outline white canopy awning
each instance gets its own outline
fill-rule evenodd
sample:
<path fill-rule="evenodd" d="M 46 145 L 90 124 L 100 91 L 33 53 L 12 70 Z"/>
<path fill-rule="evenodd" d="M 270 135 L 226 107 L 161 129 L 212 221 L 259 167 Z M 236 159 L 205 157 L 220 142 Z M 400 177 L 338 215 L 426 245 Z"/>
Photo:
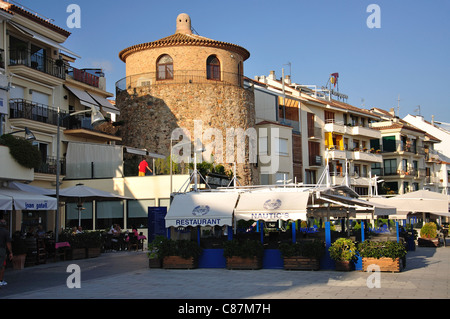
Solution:
<path fill-rule="evenodd" d="M 219 225 L 217 226 L 232 225 L 233 210 L 236 204 L 238 196 L 238 192 L 190 192 L 175 195 L 165 219 L 166 227 L 212 226 Z"/>
<path fill-rule="evenodd" d="M 57 206 L 57 202 L 56 199 L 51 197 L 34 193 L 26 192 L 21 190 L 6 188 L 0 188 L 0 195 L 12 198 L 14 209 L 19 210 L 56 210 Z"/>
<path fill-rule="evenodd" d="M 356 209 L 357 218 L 367 219 L 363 216 L 368 216 L 368 213 L 378 216 L 391 215 L 396 214 L 396 207 L 374 202 L 370 202 L 366 200 L 344 196 L 339 195 L 321 194 L 321 199 L 326 200 L 331 200 L 335 203 L 336 202 L 343 204 Z"/>
<path fill-rule="evenodd" d="M 51 195 L 55 192 L 51 189 L 47 189 L 31 185 L 18 182 L 9 182 L 8 184 L 8 188 L 20 190 L 31 193 L 36 193 L 42 195 Z"/>
<path fill-rule="evenodd" d="M 448 208 L 449 202 L 447 195 L 437 193 L 423 190 L 409 193 L 389 198 L 374 197 L 369 199 L 372 202 L 390 206 L 396 207 L 397 212 L 405 216 L 409 213 L 430 213 L 438 215 L 445 216 L 448 214 L 449 206 Z"/>
<path fill-rule="evenodd" d="M 8 210 L 8 211 L 12 210 L 12 198 L 7 196 L 1 195 L 0 196 L 0 210 Z"/>
<path fill-rule="evenodd" d="M 238 221 L 239 219 L 250 220 L 259 220 L 261 219 L 266 221 L 287 220 L 306 220 L 308 200 L 309 200 L 309 191 L 266 191 L 262 192 L 254 191 L 256 192 L 241 193 L 238 204 L 235 210 L 235 217 Z"/>
<path fill-rule="evenodd" d="M 120 115 L 120 112 L 118 108 L 114 105 L 107 99 L 99 95 L 88 92 L 88 93 L 102 108 L 106 112 L 115 114 Z"/>
<path fill-rule="evenodd" d="M 85 106 L 89 107 L 93 106 L 98 108 L 98 104 L 86 91 L 79 89 L 66 85 L 64 85 L 66 89 L 73 93 L 80 101 L 81 104 Z"/>

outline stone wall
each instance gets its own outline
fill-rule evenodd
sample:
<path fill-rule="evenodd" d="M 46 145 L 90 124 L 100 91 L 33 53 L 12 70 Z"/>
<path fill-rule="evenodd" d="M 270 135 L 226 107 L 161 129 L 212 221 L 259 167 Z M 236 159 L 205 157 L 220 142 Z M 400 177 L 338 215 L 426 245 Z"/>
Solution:
<path fill-rule="evenodd" d="M 227 170 L 233 167 L 226 163 L 226 130 L 230 128 L 246 130 L 255 126 L 254 94 L 252 90 L 246 89 L 233 85 L 225 85 L 219 82 L 212 84 L 196 84 L 192 83 L 178 84 L 160 84 L 143 86 L 136 88 L 130 88 L 117 94 L 116 103 L 121 112 L 120 119 L 123 123 L 120 130 L 124 145 L 146 149 L 151 152 L 170 156 L 170 142 L 172 131 L 180 127 L 188 131 L 194 140 L 194 120 L 197 124 L 201 123 L 201 131 L 204 135 L 210 128 L 218 130 L 222 135 L 223 161 L 215 164 L 223 164 Z M 237 163 L 237 174 L 240 178 L 238 182 L 242 185 L 260 184 L 256 166 L 248 162 L 248 154 L 245 158 L 245 163 Z M 212 145 L 212 140 L 202 140 L 205 145 Z M 219 158 L 220 150 L 216 147 L 214 155 Z M 175 141 L 172 145 L 176 145 L 179 141 Z M 203 155 L 208 157 L 209 152 Z M 246 149 L 248 153 L 248 145 Z"/>

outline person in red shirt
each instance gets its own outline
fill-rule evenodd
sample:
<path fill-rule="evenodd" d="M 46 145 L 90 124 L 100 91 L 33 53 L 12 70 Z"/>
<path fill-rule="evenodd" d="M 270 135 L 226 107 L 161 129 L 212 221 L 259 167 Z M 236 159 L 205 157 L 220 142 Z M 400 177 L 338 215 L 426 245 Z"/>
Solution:
<path fill-rule="evenodd" d="M 139 164 L 138 169 L 139 167 L 139 176 L 145 176 L 147 169 L 152 173 L 152 171 L 149 166 L 146 160 L 144 158 Z"/>

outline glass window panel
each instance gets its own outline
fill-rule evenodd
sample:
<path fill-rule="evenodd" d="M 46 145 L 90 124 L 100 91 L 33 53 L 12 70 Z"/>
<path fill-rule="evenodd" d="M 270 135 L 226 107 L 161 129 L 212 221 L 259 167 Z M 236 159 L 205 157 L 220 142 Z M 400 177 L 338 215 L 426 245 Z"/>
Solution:
<path fill-rule="evenodd" d="M 84 202 L 82 206 L 81 215 L 80 213 L 81 221 L 81 225 L 83 229 L 93 229 L 93 202 Z M 77 203 L 66 203 L 66 226 L 71 227 L 78 226 L 79 222 L 78 211 Z"/>
<path fill-rule="evenodd" d="M 97 218 L 118 218 L 122 217 L 123 219 L 123 202 L 121 201 L 98 201 L 97 200 L 96 205 Z"/>

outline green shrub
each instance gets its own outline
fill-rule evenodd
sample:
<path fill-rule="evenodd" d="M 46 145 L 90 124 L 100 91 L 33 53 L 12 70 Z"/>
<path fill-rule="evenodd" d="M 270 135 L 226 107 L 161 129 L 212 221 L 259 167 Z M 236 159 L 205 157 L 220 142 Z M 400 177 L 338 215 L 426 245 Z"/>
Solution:
<path fill-rule="evenodd" d="M 279 248 L 283 257 L 287 257 L 300 256 L 310 258 L 320 258 L 324 255 L 325 251 L 325 246 L 323 241 L 317 240 L 312 241 L 302 241 L 294 243 L 284 243 L 280 244 Z"/>
<path fill-rule="evenodd" d="M 357 248 L 355 244 L 351 239 L 343 238 L 339 238 L 331 245 L 329 249 L 330 255 L 331 258 L 336 261 L 354 261 L 356 260 L 357 252 Z"/>
<path fill-rule="evenodd" d="M 402 259 L 406 256 L 407 252 L 405 247 L 403 243 L 395 242 L 397 241 L 375 242 L 367 240 L 358 244 L 358 251 L 360 256 L 368 258 L 374 258 L 378 259 L 383 257 L 395 259 L 398 258 L 402 258 Z"/>
<path fill-rule="evenodd" d="M 148 254 L 149 259 L 161 258 L 160 253 L 161 246 L 163 241 L 166 239 L 164 236 L 159 235 L 155 236 L 155 237 L 153 241 L 148 243 L 148 251 L 147 256 Z"/>
<path fill-rule="evenodd" d="M 245 240 L 240 240 L 234 239 L 229 241 L 224 242 L 224 257 L 238 256 L 243 258 L 262 257 L 264 252 L 264 248 L 262 243 L 260 241 L 247 239 Z"/>
<path fill-rule="evenodd" d="M 173 240 L 165 238 L 161 238 L 161 242 L 159 248 L 159 257 L 162 258 L 168 256 L 179 256 L 186 259 L 191 258 L 197 258 L 201 255 L 201 251 L 202 251 L 197 242 L 186 240 Z"/>
<path fill-rule="evenodd" d="M 9 151 L 12 157 L 21 165 L 27 168 L 39 168 L 41 161 L 41 154 L 37 147 L 33 146 L 32 143 L 27 140 L 21 138 L 17 138 L 9 134 L 3 134 L 0 139 L 0 144 L 4 145 L 9 147 Z"/>
<path fill-rule="evenodd" d="M 420 235 L 423 238 L 436 238 L 437 236 L 437 226 L 434 222 L 430 222 L 428 223 L 427 223 L 421 228 Z"/>

